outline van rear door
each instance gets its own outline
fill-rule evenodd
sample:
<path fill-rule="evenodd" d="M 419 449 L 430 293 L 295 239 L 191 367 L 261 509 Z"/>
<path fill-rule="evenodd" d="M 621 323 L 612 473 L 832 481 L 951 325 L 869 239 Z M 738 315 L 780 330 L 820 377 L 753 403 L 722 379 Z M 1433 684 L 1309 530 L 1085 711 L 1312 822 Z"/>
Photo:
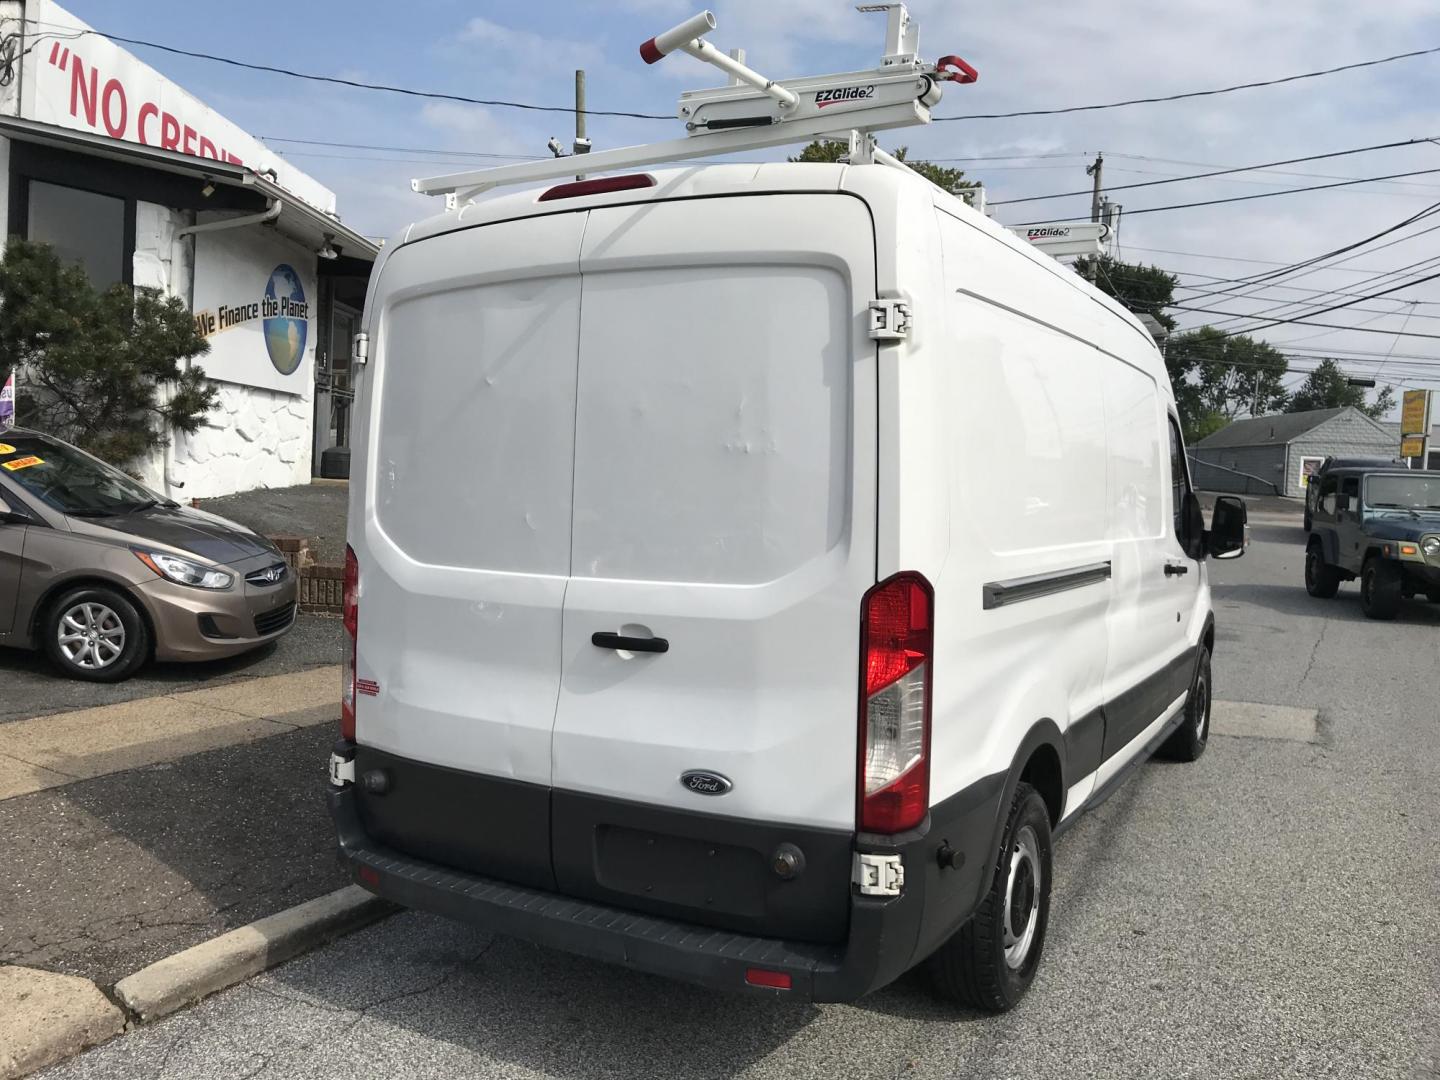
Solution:
<path fill-rule="evenodd" d="M 781 194 L 682 201 L 592 210 L 584 238 L 570 583 L 565 597 L 562 678 L 553 734 L 554 864 L 561 890 L 715 925 L 818 940 L 844 934 L 856 799 L 859 603 L 876 576 L 876 344 L 868 338 L 868 303 L 875 293 L 874 227 L 862 201 L 836 194 Z M 792 883 L 777 877 L 771 864 L 779 845 L 798 838 L 807 870 Z"/>
<path fill-rule="evenodd" d="M 363 696 L 357 709 L 357 771 L 384 770 L 393 780 L 383 793 L 360 792 L 361 812 L 370 835 L 411 854 L 524 884 L 554 888 L 550 859 L 551 731 L 561 673 L 561 613 L 570 557 L 575 388 L 580 304 L 579 250 L 585 215 L 576 212 L 459 230 L 400 247 L 388 258 L 371 329 L 373 352 L 361 515 L 352 514 L 351 539 L 360 565 L 357 671 Z M 406 762 L 437 766 L 417 774 Z"/>

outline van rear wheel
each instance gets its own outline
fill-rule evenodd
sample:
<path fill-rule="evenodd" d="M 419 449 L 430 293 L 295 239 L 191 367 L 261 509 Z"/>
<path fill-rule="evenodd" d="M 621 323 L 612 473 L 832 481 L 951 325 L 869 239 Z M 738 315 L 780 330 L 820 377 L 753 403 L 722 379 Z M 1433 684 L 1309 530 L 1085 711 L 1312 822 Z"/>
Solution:
<path fill-rule="evenodd" d="M 1040 961 L 1048 921 L 1051 875 L 1051 832 L 1047 808 L 1037 790 L 1022 781 L 1014 793 L 991 885 L 975 913 L 928 961 L 936 992 L 945 999 L 989 1012 L 1006 1012 L 1020 1001 L 1032 981 Z"/>

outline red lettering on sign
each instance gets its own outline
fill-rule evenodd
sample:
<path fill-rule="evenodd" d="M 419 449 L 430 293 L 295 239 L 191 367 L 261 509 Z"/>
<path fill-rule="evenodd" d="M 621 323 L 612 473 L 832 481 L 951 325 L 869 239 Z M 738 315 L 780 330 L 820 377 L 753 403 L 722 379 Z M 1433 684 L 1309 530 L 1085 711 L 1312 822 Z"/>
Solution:
<path fill-rule="evenodd" d="M 153 102 L 146 102 L 139 109 L 137 120 L 139 141 L 143 144 L 150 145 L 146 132 L 146 121 L 148 117 L 158 116 L 159 112 L 158 108 Z"/>
<path fill-rule="evenodd" d="M 180 126 L 178 120 L 171 114 L 165 111 L 161 115 L 161 148 L 174 151 L 178 147 L 180 135 Z"/>
<path fill-rule="evenodd" d="M 70 109 L 72 116 L 79 117 L 80 113 L 76 107 L 83 108 L 86 122 L 94 128 L 96 122 L 97 86 L 97 72 L 92 68 L 89 74 L 88 87 L 85 78 L 84 66 L 78 54 L 75 54 L 72 71 Z"/>
<path fill-rule="evenodd" d="M 187 124 L 183 128 L 183 139 L 181 147 L 182 152 L 188 155 L 194 156 L 196 152 L 195 148 L 196 132 L 194 128 Z"/>
<path fill-rule="evenodd" d="M 226 162 L 243 165 L 243 160 L 227 150 L 223 151 L 223 152 L 223 158 Z"/>
<path fill-rule="evenodd" d="M 128 104 L 125 89 L 119 81 L 112 78 L 105 84 L 101 101 L 101 111 L 107 132 L 112 138 L 124 138 L 128 114 Z M 118 120 L 114 118 L 116 113 L 111 104 L 118 98 Z"/>
<path fill-rule="evenodd" d="M 204 157 L 208 157 L 218 160 L 219 155 L 215 144 L 207 137 L 201 136 L 199 140 L 199 156 Z"/>

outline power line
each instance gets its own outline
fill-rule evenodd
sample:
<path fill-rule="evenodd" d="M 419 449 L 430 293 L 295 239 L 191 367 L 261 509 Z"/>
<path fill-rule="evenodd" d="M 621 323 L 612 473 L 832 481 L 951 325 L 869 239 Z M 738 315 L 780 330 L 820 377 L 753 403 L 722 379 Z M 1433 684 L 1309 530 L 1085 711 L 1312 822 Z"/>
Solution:
<path fill-rule="evenodd" d="M 1440 167 L 1386 175 L 1257 193 L 1187 203 L 1125 210 L 1126 218 L 1143 214 L 1239 202 L 1321 190 L 1332 189 L 1410 176 L 1440 173 Z M 1052 223 L 1048 221 L 1032 221 L 1011 226 L 1016 228 Z"/>
<path fill-rule="evenodd" d="M 1138 189 L 1265 169 L 1277 166 L 1341 157 L 1432 142 L 1431 138 L 1415 138 L 1406 140 L 1319 154 L 1310 155 L 1243 167 L 1221 168 L 1208 172 L 1121 185 L 1106 185 L 1106 195 L 1119 191 Z M 991 205 L 1004 205 L 1057 199 L 1092 194 L 1088 188 L 1084 190 L 993 201 Z M 1346 178 L 1345 182 L 1365 182 Z"/>
<path fill-rule="evenodd" d="M 533 111 L 575 114 L 572 106 L 549 106 L 499 99 L 485 99 L 322 75 L 166 45 L 151 41 L 114 34 L 104 30 L 89 28 L 76 35 L 92 34 L 123 43 L 202 60 L 309 81 L 438 100 Z M 1440 52 L 1439 46 L 1319 70 L 1217 88 L 1107 103 L 967 116 L 934 118 L 938 122 L 1039 116 L 1111 109 L 1141 104 L 1159 103 L 1218 95 L 1244 90 L 1278 85 L 1386 64 Z M 654 114 L 615 110 L 587 110 L 584 115 L 657 120 L 675 120 L 672 114 Z M 26 18 L 24 22 L 39 23 Z"/>
<path fill-rule="evenodd" d="M 1440 46 L 1326 69 L 1271 79 L 1251 82 L 1213 89 L 1160 96 L 1131 99 L 1110 103 L 986 114 L 975 114 L 959 117 L 935 118 L 936 122 L 1015 118 L 1020 117 L 1053 115 L 1110 109 L 1142 104 L 1159 103 L 1218 95 L 1243 90 L 1271 86 L 1384 64 L 1440 52 Z"/>
<path fill-rule="evenodd" d="M 550 106 L 499 99 L 487 99 L 362 81 L 298 71 L 281 67 L 244 61 L 229 57 L 179 48 L 141 39 L 127 37 L 96 29 L 87 29 L 77 36 L 91 34 L 127 44 L 149 48 L 171 54 L 218 63 L 247 70 L 258 71 L 309 81 L 420 98 L 494 107 L 511 108 L 538 112 L 575 114 L 574 106 Z M 656 120 L 675 120 L 673 114 L 655 114 L 618 110 L 585 109 L 584 115 Z"/>

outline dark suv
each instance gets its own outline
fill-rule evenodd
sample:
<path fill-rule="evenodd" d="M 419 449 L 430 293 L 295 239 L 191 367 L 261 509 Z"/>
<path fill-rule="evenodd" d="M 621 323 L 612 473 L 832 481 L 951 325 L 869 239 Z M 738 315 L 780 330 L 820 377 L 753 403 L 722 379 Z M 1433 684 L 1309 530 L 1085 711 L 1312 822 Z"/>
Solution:
<path fill-rule="evenodd" d="M 1329 456 L 1324 459 L 1317 471 L 1311 478 L 1306 489 L 1306 503 L 1304 513 L 1304 528 L 1308 533 L 1312 528 L 1312 518 L 1323 478 L 1332 471 L 1344 468 L 1367 468 L 1390 469 L 1407 467 L 1403 461 L 1393 458 L 1370 456 L 1355 456 L 1351 457 Z"/>
<path fill-rule="evenodd" d="M 1371 618 L 1390 619 L 1397 614 L 1402 600 L 1420 594 L 1440 604 L 1440 471 L 1368 468 L 1333 468 L 1318 479 L 1305 567 L 1306 588 L 1313 597 L 1334 598 L 1342 581 L 1360 578 L 1362 610 Z"/>

